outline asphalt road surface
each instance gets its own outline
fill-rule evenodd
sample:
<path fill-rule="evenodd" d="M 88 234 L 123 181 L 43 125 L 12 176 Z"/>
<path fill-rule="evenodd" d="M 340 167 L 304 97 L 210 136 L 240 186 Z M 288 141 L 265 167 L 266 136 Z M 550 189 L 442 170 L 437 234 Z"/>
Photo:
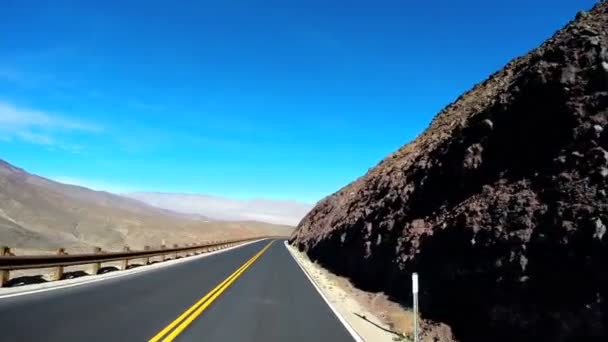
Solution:
<path fill-rule="evenodd" d="M 265 341 L 303 341 L 354 341 L 351 336 L 322 299 L 286 249 L 282 241 L 265 240 L 221 253 L 161 268 L 74 287 L 0 299 L 0 341 L 213 341 Z"/>

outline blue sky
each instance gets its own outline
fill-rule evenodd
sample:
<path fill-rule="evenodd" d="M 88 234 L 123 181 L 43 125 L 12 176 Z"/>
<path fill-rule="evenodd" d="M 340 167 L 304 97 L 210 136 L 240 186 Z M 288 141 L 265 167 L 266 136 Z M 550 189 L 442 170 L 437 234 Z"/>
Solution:
<path fill-rule="evenodd" d="M 436 112 L 509 61 L 540 44 L 581 10 L 592 7 L 594 0 L 531 0 L 337 1 L 320 0 L 290 1 L 29 1 L 13 0 L 0 4 L 0 125 L 0 157 L 39 175 L 116 192 L 140 190 L 215 194 L 229 197 L 292 199 L 312 203 L 352 181 L 426 128 Z"/>

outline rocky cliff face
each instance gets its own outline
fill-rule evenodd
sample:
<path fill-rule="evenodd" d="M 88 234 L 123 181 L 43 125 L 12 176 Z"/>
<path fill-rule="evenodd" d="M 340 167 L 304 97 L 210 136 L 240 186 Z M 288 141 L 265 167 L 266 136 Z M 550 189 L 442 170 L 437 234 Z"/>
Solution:
<path fill-rule="evenodd" d="M 608 3 L 602 2 L 591 11 L 578 13 L 577 18 L 537 49 L 513 61 L 440 112 L 423 134 L 388 157 L 364 176 L 321 202 L 302 221 L 290 241 L 330 270 L 349 277 L 359 286 L 367 290 L 382 291 L 405 303 L 410 303 L 410 274 L 416 270 L 421 276 L 421 310 L 425 317 L 449 323 L 462 341 L 598 341 L 608 339 L 608 108 Z"/>

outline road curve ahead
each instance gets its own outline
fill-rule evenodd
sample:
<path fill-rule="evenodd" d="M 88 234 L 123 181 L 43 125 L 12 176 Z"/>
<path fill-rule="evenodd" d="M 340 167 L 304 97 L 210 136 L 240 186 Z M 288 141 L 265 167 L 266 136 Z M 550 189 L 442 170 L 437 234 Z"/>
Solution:
<path fill-rule="evenodd" d="M 265 240 L 221 253 L 165 267 L 74 287 L 0 299 L 0 341 L 149 341 L 153 342 L 186 341 L 261 341 L 265 342 L 354 341 L 351 336 L 322 299 L 286 249 L 282 241 Z"/>

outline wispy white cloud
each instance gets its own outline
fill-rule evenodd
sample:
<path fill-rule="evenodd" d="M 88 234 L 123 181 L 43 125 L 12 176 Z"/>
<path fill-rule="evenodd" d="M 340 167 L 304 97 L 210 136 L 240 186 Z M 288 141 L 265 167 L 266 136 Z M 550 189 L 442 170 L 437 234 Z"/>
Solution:
<path fill-rule="evenodd" d="M 23 131 L 19 131 L 15 132 L 15 135 L 19 138 L 27 142 L 28 142 L 41 145 L 52 145 L 56 144 L 53 138 L 47 135 L 32 132 L 24 130 Z"/>
<path fill-rule="evenodd" d="M 96 133 L 102 131 L 102 127 L 94 124 L 76 119 L 47 112 L 28 108 L 20 107 L 9 102 L 0 100 L 0 133 L 7 139 L 17 139 L 29 143 L 59 148 L 73 152 L 78 152 L 82 150 L 82 146 L 70 143 L 65 143 L 62 136 L 70 132 L 81 132 Z"/>
<path fill-rule="evenodd" d="M 29 128 L 33 127 L 60 130 L 71 130 L 97 132 L 101 130 L 100 126 L 70 118 L 64 117 L 54 114 L 42 111 L 20 107 L 8 102 L 0 100 L 0 127 L 10 126 L 11 127 L 21 127 Z"/>

